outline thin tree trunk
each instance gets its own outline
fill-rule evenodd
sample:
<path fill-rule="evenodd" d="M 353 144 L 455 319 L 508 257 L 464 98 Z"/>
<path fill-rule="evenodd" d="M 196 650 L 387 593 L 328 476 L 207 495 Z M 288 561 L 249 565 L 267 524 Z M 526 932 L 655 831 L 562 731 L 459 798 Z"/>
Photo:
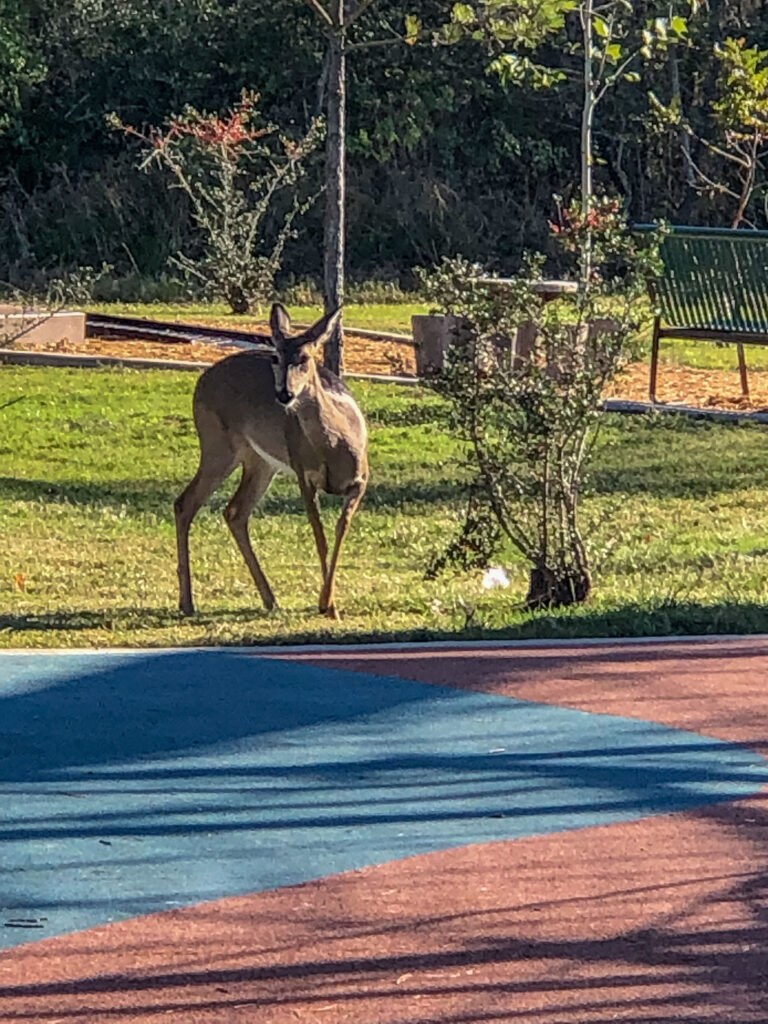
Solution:
<path fill-rule="evenodd" d="M 672 94 L 672 103 L 680 113 L 681 119 L 684 115 L 682 103 L 682 94 L 680 78 L 678 52 L 677 44 L 671 43 L 668 48 L 668 52 Z M 679 131 L 679 142 L 683 156 L 686 172 L 686 182 L 688 189 L 686 196 L 686 202 L 694 194 L 696 181 L 691 153 L 691 141 L 688 133 L 682 126 Z"/>
<path fill-rule="evenodd" d="M 745 217 L 746 210 L 754 188 L 758 158 L 758 153 L 759 137 L 757 129 L 754 130 L 749 156 L 749 164 L 743 181 L 742 190 L 737 211 L 732 224 L 732 228 L 739 228 Z"/>
<path fill-rule="evenodd" d="M 324 299 L 326 312 L 330 312 L 342 306 L 344 298 L 345 202 L 345 118 L 346 110 L 344 0 L 338 0 L 334 29 L 329 45 L 327 91 L 326 199 L 324 239 Z M 341 374 L 343 367 L 343 340 L 341 319 L 326 345 L 324 363 L 333 373 Z"/>
<path fill-rule="evenodd" d="M 326 92 L 328 80 L 330 53 L 330 46 L 325 55 L 320 78 L 318 82 L 316 93 L 316 98 L 315 117 L 321 117 L 326 105 Z"/>
<path fill-rule="evenodd" d="M 593 0 L 584 0 L 581 7 L 581 18 L 584 53 L 583 83 L 584 89 L 581 130 L 581 196 L 583 217 L 587 217 L 591 208 L 592 196 L 592 140 L 595 100 L 592 57 L 593 15 Z M 581 288 L 586 289 L 588 285 L 591 271 L 591 238 L 588 232 L 581 255 Z"/>

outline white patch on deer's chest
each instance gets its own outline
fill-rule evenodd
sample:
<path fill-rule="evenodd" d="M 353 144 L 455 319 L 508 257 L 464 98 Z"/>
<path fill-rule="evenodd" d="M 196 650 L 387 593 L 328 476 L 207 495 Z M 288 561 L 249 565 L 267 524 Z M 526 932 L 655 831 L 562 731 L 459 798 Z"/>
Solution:
<path fill-rule="evenodd" d="M 258 455 L 275 471 L 281 473 L 292 473 L 292 467 L 283 461 L 278 459 L 269 453 L 249 438 L 249 444 Z"/>

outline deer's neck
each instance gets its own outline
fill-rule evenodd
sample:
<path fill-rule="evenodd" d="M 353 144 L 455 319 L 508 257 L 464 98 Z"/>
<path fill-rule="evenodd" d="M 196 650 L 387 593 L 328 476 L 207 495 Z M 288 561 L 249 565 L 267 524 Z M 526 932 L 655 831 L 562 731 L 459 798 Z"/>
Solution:
<path fill-rule="evenodd" d="M 323 447 L 327 442 L 328 435 L 333 432 L 333 422 L 336 403 L 323 386 L 316 365 L 313 369 L 311 379 L 298 398 L 296 405 L 296 413 L 303 432 L 314 447 Z"/>

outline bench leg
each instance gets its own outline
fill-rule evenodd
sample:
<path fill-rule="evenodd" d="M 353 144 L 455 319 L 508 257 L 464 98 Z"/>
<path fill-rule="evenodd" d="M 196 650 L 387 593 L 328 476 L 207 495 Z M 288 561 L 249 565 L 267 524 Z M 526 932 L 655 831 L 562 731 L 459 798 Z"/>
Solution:
<path fill-rule="evenodd" d="M 747 370 L 743 344 L 739 343 L 738 342 L 737 347 L 739 362 L 739 366 L 741 382 L 742 396 L 749 397 L 749 386 L 747 374 Z"/>
<path fill-rule="evenodd" d="M 655 404 L 657 401 L 656 395 L 658 366 L 660 323 L 660 318 L 657 316 L 654 321 L 650 371 L 649 394 L 650 401 Z"/>

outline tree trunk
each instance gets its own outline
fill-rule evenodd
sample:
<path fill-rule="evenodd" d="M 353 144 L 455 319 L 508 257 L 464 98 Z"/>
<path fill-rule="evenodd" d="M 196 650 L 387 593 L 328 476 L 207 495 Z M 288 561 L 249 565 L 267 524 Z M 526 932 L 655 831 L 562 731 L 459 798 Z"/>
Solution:
<path fill-rule="evenodd" d="M 324 293 L 325 311 L 330 312 L 343 305 L 344 295 L 345 214 L 345 118 L 346 110 L 344 0 L 338 0 L 338 19 L 329 43 L 327 92 L 326 195 L 324 242 Z M 340 375 L 343 370 L 343 341 L 341 318 L 326 345 L 324 363 L 331 371 Z"/>
<path fill-rule="evenodd" d="M 536 566 L 530 571 L 528 592 L 525 605 L 532 610 L 549 609 L 583 603 L 588 599 L 591 591 L 591 578 L 588 568 L 573 567 L 567 570 L 556 570 L 548 566 Z"/>
<path fill-rule="evenodd" d="M 581 126 L 581 190 L 582 212 L 585 220 L 591 208 L 593 187 L 592 178 L 592 143 L 595 101 L 595 91 L 593 77 L 592 48 L 593 32 L 593 0 L 584 0 L 581 6 L 581 21 L 583 37 L 584 58 L 583 77 L 583 102 Z M 580 280 L 581 288 L 588 288 L 591 271 L 591 234 L 587 232 L 581 255 Z"/>
<path fill-rule="evenodd" d="M 250 302 L 243 289 L 238 286 L 233 286 L 227 293 L 226 298 L 233 314 L 244 315 L 250 311 Z"/>
<path fill-rule="evenodd" d="M 696 179 L 691 153 L 691 141 L 688 132 L 681 126 L 678 133 L 679 143 L 684 162 L 687 188 L 685 199 L 685 204 L 689 207 L 691 199 L 695 196 Z M 684 116 L 677 43 L 670 43 L 668 50 L 668 55 L 671 81 L 672 103 L 680 113 L 681 120 Z"/>

